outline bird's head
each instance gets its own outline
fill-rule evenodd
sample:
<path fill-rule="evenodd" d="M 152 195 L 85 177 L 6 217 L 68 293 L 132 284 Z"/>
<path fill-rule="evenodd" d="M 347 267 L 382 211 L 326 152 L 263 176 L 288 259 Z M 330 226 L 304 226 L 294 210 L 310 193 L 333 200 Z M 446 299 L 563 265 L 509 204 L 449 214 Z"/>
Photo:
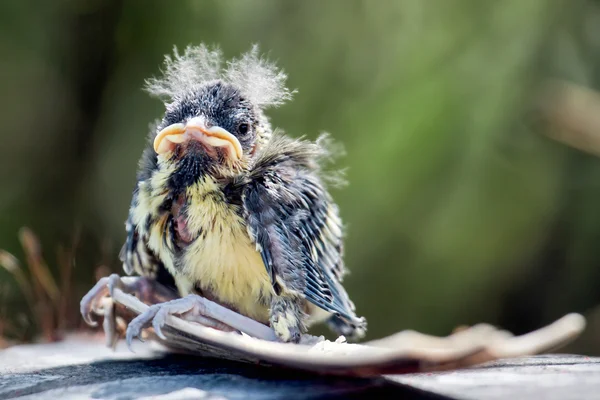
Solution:
<path fill-rule="evenodd" d="M 264 111 L 267 107 L 279 105 L 291 97 L 291 93 L 284 85 L 286 76 L 272 64 L 259 56 L 257 46 L 238 59 L 230 61 L 224 69 L 222 65 L 222 55 L 218 49 L 211 50 L 204 46 L 186 48 L 184 54 L 175 53 L 174 57 L 166 56 L 164 76 L 147 81 L 147 90 L 152 94 L 160 97 L 165 101 L 166 112 L 153 133 L 152 146 L 157 158 L 157 168 L 173 171 L 173 174 L 183 174 L 188 184 L 206 174 L 222 177 L 233 177 L 246 168 L 258 148 L 269 140 L 272 131 Z"/>
<path fill-rule="evenodd" d="M 268 134 L 265 117 L 234 85 L 220 81 L 216 81 L 184 93 L 181 97 L 169 105 L 153 140 L 153 149 L 164 164 L 180 164 L 180 168 L 186 168 L 191 162 L 203 167 L 204 172 L 214 171 L 227 172 L 228 168 L 232 172 L 243 167 L 256 149 L 257 141 Z"/>

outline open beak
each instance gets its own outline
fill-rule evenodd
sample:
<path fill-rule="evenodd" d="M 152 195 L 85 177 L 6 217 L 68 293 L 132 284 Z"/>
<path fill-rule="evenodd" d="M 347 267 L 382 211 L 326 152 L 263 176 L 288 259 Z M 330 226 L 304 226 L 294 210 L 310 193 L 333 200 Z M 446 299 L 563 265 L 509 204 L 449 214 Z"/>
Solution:
<path fill-rule="evenodd" d="M 241 159 L 243 153 L 241 145 L 238 139 L 226 130 L 217 126 L 206 128 L 203 117 L 196 117 L 187 121 L 187 124 L 178 123 L 167 126 L 158 133 L 154 141 L 154 149 L 157 154 L 163 154 L 173 150 L 176 145 L 190 140 L 194 140 L 198 141 L 208 148 L 216 148 L 221 147 L 225 149 L 229 157 L 235 161 Z"/>

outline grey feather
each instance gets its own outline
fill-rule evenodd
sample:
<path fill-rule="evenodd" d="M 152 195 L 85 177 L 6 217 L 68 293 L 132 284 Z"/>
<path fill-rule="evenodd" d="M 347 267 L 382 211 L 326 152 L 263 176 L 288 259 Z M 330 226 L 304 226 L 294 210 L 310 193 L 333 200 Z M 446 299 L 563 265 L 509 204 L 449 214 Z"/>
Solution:
<path fill-rule="evenodd" d="M 242 197 L 249 229 L 257 244 L 274 285 L 278 285 L 278 277 L 285 286 L 284 290 L 301 292 L 307 300 L 341 319 L 356 330 L 365 330 L 365 321 L 355 315 L 354 307 L 340 281 L 345 271 L 342 260 L 342 229 L 337 209 L 319 176 L 323 159 L 328 156 L 327 149 L 318 144 L 302 140 L 296 140 L 277 134 L 255 159 Z"/>

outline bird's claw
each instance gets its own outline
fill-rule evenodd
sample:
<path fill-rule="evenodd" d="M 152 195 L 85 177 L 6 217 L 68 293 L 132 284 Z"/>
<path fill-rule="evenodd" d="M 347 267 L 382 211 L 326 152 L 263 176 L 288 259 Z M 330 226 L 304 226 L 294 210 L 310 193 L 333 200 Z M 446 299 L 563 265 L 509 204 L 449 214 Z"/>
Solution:
<path fill-rule="evenodd" d="M 80 310 L 83 318 L 86 323 L 92 326 L 97 326 L 98 324 L 93 314 L 99 315 L 103 315 L 103 329 L 106 335 L 107 345 L 113 348 L 118 338 L 115 304 L 113 300 L 116 288 L 126 293 L 135 295 L 143 301 L 152 303 L 161 302 L 174 298 L 175 294 L 166 288 L 149 278 L 145 277 L 121 277 L 117 274 L 113 274 L 108 277 L 101 278 L 96 284 L 82 299 L 80 305 Z"/>
<path fill-rule="evenodd" d="M 108 278 L 108 280 L 107 287 L 111 298 L 114 298 L 114 290 L 117 288 L 127 291 L 128 288 L 123 283 L 122 279 L 119 275 L 115 274 L 111 274 Z"/>
<path fill-rule="evenodd" d="M 92 314 L 103 315 L 103 329 L 105 333 L 107 346 L 112 347 L 116 344 L 118 338 L 116 326 L 116 322 L 115 307 L 111 297 L 111 284 L 114 285 L 115 281 L 119 281 L 120 277 L 115 273 L 110 276 L 101 278 L 96 284 L 82 299 L 80 303 L 80 311 L 83 318 L 86 323 L 91 326 L 99 325 Z"/>
<path fill-rule="evenodd" d="M 134 338 L 138 337 L 142 341 L 141 335 L 143 329 L 152 325 L 155 333 L 160 339 L 166 340 L 163 329 L 169 315 L 177 314 L 185 320 L 226 332 L 236 331 L 243 332 L 251 336 L 267 340 L 277 340 L 274 332 L 269 327 L 197 295 L 192 295 L 172 300 L 174 293 L 152 280 L 141 277 L 129 277 L 121 278 L 116 274 L 101 279 L 81 301 L 81 312 L 85 321 L 95 327 L 97 323 L 92 317 L 92 312 L 104 316 L 103 326 L 109 346 L 114 347 L 118 338 L 116 326 L 115 304 L 112 300 L 116 289 L 135 294 L 144 302 L 149 301 L 152 305 L 144 312 L 136 317 L 128 324 L 125 336 L 127 345 L 130 349 Z"/>
<path fill-rule="evenodd" d="M 154 317 L 152 324 L 153 327 L 156 335 L 162 339 L 165 340 L 167 339 L 165 335 L 162 333 L 162 328 L 165 324 L 167 315 L 169 315 L 167 308 L 163 307 L 158 310 L 158 311 Z"/>
<path fill-rule="evenodd" d="M 97 326 L 98 324 L 92 314 L 97 314 L 104 315 L 107 309 L 99 306 L 103 304 L 103 300 L 109 295 L 109 291 L 107 285 L 109 281 L 109 277 L 102 277 L 96 284 L 82 299 L 80 303 L 80 311 L 83 319 L 89 326 Z"/>
<path fill-rule="evenodd" d="M 140 341 L 144 342 L 141 335 L 142 331 L 152 320 L 156 314 L 158 307 L 162 304 L 158 304 L 149 307 L 145 312 L 139 315 L 130 322 L 127 328 L 126 333 L 126 342 L 128 347 L 132 352 L 132 343 L 133 339 L 137 337 Z"/>
<path fill-rule="evenodd" d="M 147 310 L 132 320 L 127 329 L 126 336 L 127 343 L 130 348 L 134 338 L 140 337 L 143 329 L 152 325 L 156 335 L 163 340 L 167 339 L 163 333 L 163 328 L 169 315 L 178 315 L 186 321 L 197 323 L 204 326 L 227 332 L 238 331 L 261 339 L 274 341 L 278 339 L 272 329 L 258 322 L 200 296 L 192 294 L 185 297 L 150 306 Z"/>
<path fill-rule="evenodd" d="M 133 339 L 137 337 L 141 339 L 141 335 L 142 329 L 148 327 L 151 323 L 156 335 L 163 340 L 167 339 L 161 330 L 165 324 L 168 315 L 177 314 L 183 314 L 193 309 L 196 305 L 193 298 L 198 296 L 193 295 L 182 298 L 151 306 L 144 312 L 131 321 L 127 329 L 126 336 L 126 341 L 130 350 Z"/>

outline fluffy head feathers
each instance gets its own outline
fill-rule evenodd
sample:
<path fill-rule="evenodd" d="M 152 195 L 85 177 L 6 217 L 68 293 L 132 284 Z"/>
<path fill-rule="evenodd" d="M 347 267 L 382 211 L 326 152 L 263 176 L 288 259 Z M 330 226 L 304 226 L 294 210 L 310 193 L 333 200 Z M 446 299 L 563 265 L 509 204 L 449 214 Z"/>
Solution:
<path fill-rule="evenodd" d="M 145 88 L 150 94 L 159 98 L 167 103 L 175 101 L 190 91 L 216 80 L 221 80 L 238 88 L 245 97 L 255 105 L 262 109 L 278 106 L 291 99 L 293 93 L 285 85 L 287 75 L 272 63 L 261 56 L 257 45 L 252 46 L 251 50 L 243 55 L 224 64 L 222 52 L 219 48 L 209 48 L 203 44 L 199 46 L 188 46 L 181 55 L 175 46 L 173 56 L 165 55 L 163 77 L 147 79 Z"/>

